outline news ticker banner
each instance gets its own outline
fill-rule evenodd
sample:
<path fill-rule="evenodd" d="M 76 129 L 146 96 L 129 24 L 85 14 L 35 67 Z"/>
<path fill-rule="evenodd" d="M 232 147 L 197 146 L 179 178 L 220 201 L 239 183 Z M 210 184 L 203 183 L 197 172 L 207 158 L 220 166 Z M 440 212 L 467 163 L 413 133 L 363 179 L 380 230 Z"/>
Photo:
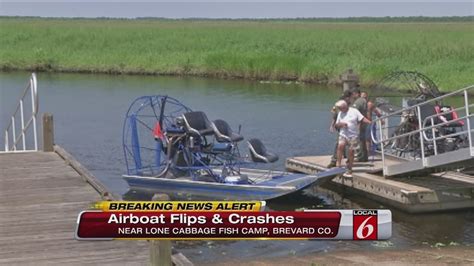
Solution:
<path fill-rule="evenodd" d="M 227 240 L 262 239 L 309 239 L 362 240 L 385 240 L 391 237 L 392 222 L 390 210 L 315 210 L 293 211 L 263 211 L 266 202 L 234 202 L 230 201 L 216 202 L 194 202 L 157 201 L 153 202 L 100 202 L 94 205 L 95 209 L 81 212 L 78 216 L 76 230 L 76 240 L 145 239 L 198 240 L 202 239 Z"/>
<path fill-rule="evenodd" d="M 243 211 L 254 212 L 263 211 L 266 205 L 266 201 L 191 201 L 101 201 L 92 205 L 91 208 L 108 212 L 111 211 L 130 211 L 137 212 L 141 211 L 146 212 L 152 212 L 157 211 L 164 212 L 197 211 Z"/>

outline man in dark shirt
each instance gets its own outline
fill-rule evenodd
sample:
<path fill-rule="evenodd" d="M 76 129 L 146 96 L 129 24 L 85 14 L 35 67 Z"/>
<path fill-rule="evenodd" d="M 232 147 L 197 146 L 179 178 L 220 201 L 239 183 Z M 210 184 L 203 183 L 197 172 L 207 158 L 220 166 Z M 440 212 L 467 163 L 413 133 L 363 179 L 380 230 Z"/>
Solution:
<path fill-rule="evenodd" d="M 379 119 L 382 115 L 381 111 L 377 108 L 377 107 L 375 103 L 369 99 L 369 96 L 367 92 L 363 91 L 361 93 L 361 97 L 367 100 L 367 115 L 365 115 L 367 119 L 372 121 L 373 114 L 375 114 Z M 372 124 L 368 126 L 367 125 L 365 133 L 366 145 L 366 146 L 368 153 L 369 156 L 372 151 L 371 148 L 372 146 L 371 131 L 374 130 L 374 126 L 376 125 Z M 381 122 L 383 126 L 384 124 L 384 120 L 382 120 Z M 361 132 L 362 135 L 365 132 Z"/>
<path fill-rule="evenodd" d="M 359 139 L 361 143 L 361 145 L 359 145 L 360 149 L 356 152 L 356 161 L 363 162 L 367 162 L 368 160 L 368 155 L 367 146 L 365 145 L 366 141 L 366 134 L 363 133 L 367 130 L 366 128 L 371 125 L 369 125 L 361 122 L 360 129 L 361 134 L 359 134 Z M 357 87 L 352 90 L 352 95 L 353 103 L 352 107 L 357 109 L 362 114 L 365 116 L 367 115 L 367 102 L 365 98 L 361 97 L 361 92 L 358 83 Z"/>

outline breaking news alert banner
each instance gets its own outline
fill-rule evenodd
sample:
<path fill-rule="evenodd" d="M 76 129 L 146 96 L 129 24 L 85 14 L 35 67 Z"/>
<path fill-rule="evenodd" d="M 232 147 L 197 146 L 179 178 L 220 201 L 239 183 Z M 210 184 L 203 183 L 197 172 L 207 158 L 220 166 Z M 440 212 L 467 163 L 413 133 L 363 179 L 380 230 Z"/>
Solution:
<path fill-rule="evenodd" d="M 264 211 L 265 202 L 248 202 L 218 201 L 200 202 L 191 201 L 181 202 L 171 201 L 137 202 L 120 202 L 99 202 L 92 207 L 96 210 L 82 211 L 78 217 L 76 231 L 76 239 L 81 240 L 143 239 L 197 240 L 202 239 L 227 240 L 246 239 L 326 239 L 349 240 L 385 240 L 391 237 L 392 220 L 390 210 L 315 210 L 293 211 Z"/>

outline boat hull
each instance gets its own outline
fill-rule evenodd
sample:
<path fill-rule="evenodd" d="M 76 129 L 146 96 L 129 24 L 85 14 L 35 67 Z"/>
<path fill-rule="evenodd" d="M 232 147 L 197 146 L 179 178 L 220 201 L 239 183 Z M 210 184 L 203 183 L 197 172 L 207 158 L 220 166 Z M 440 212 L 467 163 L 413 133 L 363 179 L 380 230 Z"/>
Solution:
<path fill-rule="evenodd" d="M 345 171 L 339 168 L 335 168 L 315 175 L 289 174 L 279 172 L 272 172 L 272 177 L 267 178 L 253 184 L 232 184 L 212 182 L 196 181 L 184 178 L 161 178 L 138 176 L 124 176 L 124 177 L 131 189 L 143 190 L 153 193 L 158 193 L 177 194 L 183 197 L 204 199 L 221 200 L 269 200 L 287 195 L 303 189 L 312 185 L 318 185 L 331 179 L 337 175 L 341 174 Z M 269 172 L 255 169 L 246 169 L 241 172 L 248 175 L 250 180 Z"/>

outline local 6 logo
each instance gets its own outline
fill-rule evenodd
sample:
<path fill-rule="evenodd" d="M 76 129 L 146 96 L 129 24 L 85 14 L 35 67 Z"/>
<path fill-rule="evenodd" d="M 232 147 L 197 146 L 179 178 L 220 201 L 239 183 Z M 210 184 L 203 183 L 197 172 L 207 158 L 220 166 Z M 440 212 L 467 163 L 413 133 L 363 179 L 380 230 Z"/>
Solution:
<path fill-rule="evenodd" d="M 353 240 L 377 240 L 377 227 L 378 223 L 377 216 L 377 210 L 353 210 Z"/>

